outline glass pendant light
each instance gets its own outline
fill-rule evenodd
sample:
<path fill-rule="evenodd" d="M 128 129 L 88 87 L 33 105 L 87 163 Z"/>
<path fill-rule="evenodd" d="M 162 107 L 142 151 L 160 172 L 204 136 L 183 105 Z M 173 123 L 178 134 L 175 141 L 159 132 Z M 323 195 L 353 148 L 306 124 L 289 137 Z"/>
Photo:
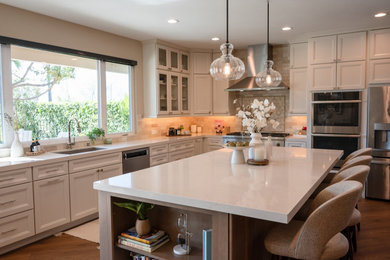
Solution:
<path fill-rule="evenodd" d="M 273 69 L 272 70 L 273 63 L 274 64 L 272 60 L 268 60 L 268 56 L 269 36 L 269 0 L 267 0 L 267 60 L 264 65 L 264 70 L 260 72 L 256 75 L 256 84 L 261 88 L 266 88 L 264 89 L 278 87 L 280 84 L 282 80 L 281 74 L 277 71 Z"/>
<path fill-rule="evenodd" d="M 213 61 L 210 67 L 210 73 L 212 77 L 216 80 L 235 80 L 240 79 L 243 75 L 245 71 L 245 66 L 243 62 L 238 58 L 233 56 L 232 53 L 234 47 L 233 44 L 229 43 L 228 36 L 229 36 L 228 31 L 228 0 L 226 0 L 226 42 L 221 45 L 220 49 L 222 53 L 222 56 Z"/>

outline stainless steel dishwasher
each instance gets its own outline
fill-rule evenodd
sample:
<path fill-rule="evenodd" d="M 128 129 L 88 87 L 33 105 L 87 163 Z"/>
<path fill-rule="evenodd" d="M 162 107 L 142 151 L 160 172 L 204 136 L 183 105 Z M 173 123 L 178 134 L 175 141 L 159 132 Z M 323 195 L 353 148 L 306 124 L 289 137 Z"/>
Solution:
<path fill-rule="evenodd" d="M 143 148 L 132 150 L 122 152 L 122 156 L 123 174 L 127 173 L 132 172 L 146 168 L 150 168 L 150 159 L 149 148 L 145 147 L 147 148 Z"/>

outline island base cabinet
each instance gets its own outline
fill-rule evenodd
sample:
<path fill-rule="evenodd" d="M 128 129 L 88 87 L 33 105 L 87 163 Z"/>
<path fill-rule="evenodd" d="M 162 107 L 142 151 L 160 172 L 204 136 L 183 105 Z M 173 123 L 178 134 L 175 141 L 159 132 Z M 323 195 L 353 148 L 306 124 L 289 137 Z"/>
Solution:
<path fill-rule="evenodd" d="M 38 181 L 34 181 L 34 193 L 35 215 L 35 221 L 36 233 L 42 232 L 70 222 L 70 214 L 69 191 L 69 179 L 68 175 L 63 175 L 65 176 L 56 177 Z"/>
<path fill-rule="evenodd" d="M 29 210 L 24 212 L 13 215 L 0 219 L 0 247 L 6 246 L 15 242 L 32 236 L 35 234 L 34 227 L 34 215 L 33 210 Z"/>
<path fill-rule="evenodd" d="M 72 174 L 70 174 L 70 193 L 71 215 L 71 220 L 73 221 L 79 219 L 97 212 L 98 211 L 98 207 L 97 192 L 93 188 L 93 182 L 98 180 L 98 173 L 96 169 L 90 170 Z"/>

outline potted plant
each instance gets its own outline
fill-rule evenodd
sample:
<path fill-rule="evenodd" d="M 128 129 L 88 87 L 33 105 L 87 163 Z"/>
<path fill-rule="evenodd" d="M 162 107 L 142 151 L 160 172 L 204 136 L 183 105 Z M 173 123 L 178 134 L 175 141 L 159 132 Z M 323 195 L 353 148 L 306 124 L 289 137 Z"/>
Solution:
<path fill-rule="evenodd" d="M 151 230 L 151 224 L 148 218 L 147 219 L 147 214 L 150 210 L 154 208 L 154 206 L 156 205 L 143 202 L 132 201 L 129 201 L 125 202 L 113 202 L 116 206 L 128 209 L 136 213 L 137 214 L 137 218 L 135 226 L 137 231 L 138 235 L 144 235 L 148 234 Z"/>
<path fill-rule="evenodd" d="M 105 131 L 101 128 L 95 128 L 93 129 L 89 132 L 87 134 L 88 138 L 90 139 L 92 144 L 94 144 L 97 139 L 101 137 L 104 137 L 105 135 Z"/>

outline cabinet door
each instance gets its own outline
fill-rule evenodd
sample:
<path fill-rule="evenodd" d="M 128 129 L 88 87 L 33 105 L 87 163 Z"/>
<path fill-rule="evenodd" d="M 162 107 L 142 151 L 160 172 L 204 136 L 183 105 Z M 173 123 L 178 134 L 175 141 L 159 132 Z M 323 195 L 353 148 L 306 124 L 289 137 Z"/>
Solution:
<path fill-rule="evenodd" d="M 68 175 L 63 175 L 65 176 L 56 177 L 38 181 L 34 181 L 34 194 L 35 216 L 35 220 L 36 234 L 56 227 L 70 222 L 69 188 L 69 182 Z"/>
<path fill-rule="evenodd" d="M 329 36 L 313 38 L 309 40 L 309 58 L 310 64 L 316 64 L 329 63 L 336 62 L 336 35 L 332 35 L 334 36 Z"/>
<path fill-rule="evenodd" d="M 168 73 L 160 71 L 157 72 L 158 82 L 158 109 L 159 109 L 158 113 L 159 115 L 168 114 Z"/>
<path fill-rule="evenodd" d="M 180 102 L 179 84 L 180 86 L 179 77 L 180 79 L 179 74 L 174 73 L 170 73 L 169 76 L 169 82 L 168 80 L 169 85 L 169 89 L 168 93 L 170 93 L 170 95 L 168 95 L 168 100 L 169 104 L 168 108 L 169 114 L 180 114 Z"/>
<path fill-rule="evenodd" d="M 98 176 L 99 180 L 110 178 L 116 176 L 123 174 L 122 165 L 123 164 L 116 164 L 114 165 L 106 166 L 99 169 L 99 174 Z"/>
<path fill-rule="evenodd" d="M 187 76 L 181 76 L 180 85 L 181 83 L 181 110 L 182 114 L 188 114 L 189 112 L 189 92 L 190 94 L 189 87 L 189 77 Z"/>
<path fill-rule="evenodd" d="M 359 32 L 355 33 L 342 34 L 337 36 L 338 43 L 337 44 L 337 62 L 352 61 L 360 61 L 366 59 L 366 32 Z"/>
<path fill-rule="evenodd" d="M 172 49 L 170 49 L 169 52 L 170 61 L 170 65 L 168 69 L 176 72 L 180 72 L 180 64 L 179 55 L 179 51 Z"/>
<path fill-rule="evenodd" d="M 370 60 L 369 65 L 369 76 L 368 83 L 390 83 L 390 59 L 382 59 L 380 60 Z"/>
<path fill-rule="evenodd" d="M 325 90 L 334 89 L 336 86 L 336 63 L 332 63 L 334 64 L 328 64 L 312 65 L 310 69 L 310 72 L 309 79 L 310 77 L 309 86 L 312 90 Z"/>
<path fill-rule="evenodd" d="M 157 68 L 160 69 L 168 69 L 169 65 L 169 53 L 168 48 L 167 48 L 163 46 L 157 45 Z"/>
<path fill-rule="evenodd" d="M 307 69 L 302 68 L 304 69 L 291 69 L 290 72 L 290 113 L 295 114 L 306 114 L 307 112 Z"/>
<path fill-rule="evenodd" d="M 70 174 L 70 185 L 71 219 L 73 221 L 88 216 L 98 211 L 98 198 L 97 191 L 93 189 L 93 182 L 98 180 L 98 169 L 92 169 L 86 171 Z"/>
<path fill-rule="evenodd" d="M 200 139 L 196 139 L 195 142 L 195 152 L 194 150 L 195 155 L 202 154 L 203 152 L 203 138 L 198 138 Z"/>
<path fill-rule="evenodd" d="M 194 84 L 193 88 L 194 88 L 193 111 L 194 114 L 207 114 L 207 115 L 211 114 L 212 106 L 212 79 L 210 75 L 194 75 Z"/>
<path fill-rule="evenodd" d="M 369 33 L 369 51 L 370 59 L 390 58 L 390 29 L 385 29 L 381 30 L 377 30 L 371 31 Z"/>
<path fill-rule="evenodd" d="M 181 64 L 181 72 L 185 73 L 189 73 L 189 54 L 186 52 L 181 52 L 180 56 Z"/>
<path fill-rule="evenodd" d="M 308 44 L 306 43 L 299 43 L 295 44 L 291 44 L 290 47 L 290 67 L 291 69 L 296 68 L 303 68 L 307 67 L 307 60 L 308 48 Z"/>
<path fill-rule="evenodd" d="M 364 89 L 365 87 L 365 76 L 366 70 L 365 61 L 357 61 L 353 62 L 347 62 L 337 63 L 337 88 L 340 89 Z"/>
<path fill-rule="evenodd" d="M 227 91 L 225 91 L 229 86 L 229 81 L 227 80 L 213 80 L 213 114 L 226 115 L 230 114 L 229 113 L 229 107 L 228 103 L 229 95 Z"/>
<path fill-rule="evenodd" d="M 193 66 L 193 72 L 196 74 L 209 74 L 210 66 L 212 61 L 211 60 L 211 53 L 194 53 L 192 54 Z"/>

